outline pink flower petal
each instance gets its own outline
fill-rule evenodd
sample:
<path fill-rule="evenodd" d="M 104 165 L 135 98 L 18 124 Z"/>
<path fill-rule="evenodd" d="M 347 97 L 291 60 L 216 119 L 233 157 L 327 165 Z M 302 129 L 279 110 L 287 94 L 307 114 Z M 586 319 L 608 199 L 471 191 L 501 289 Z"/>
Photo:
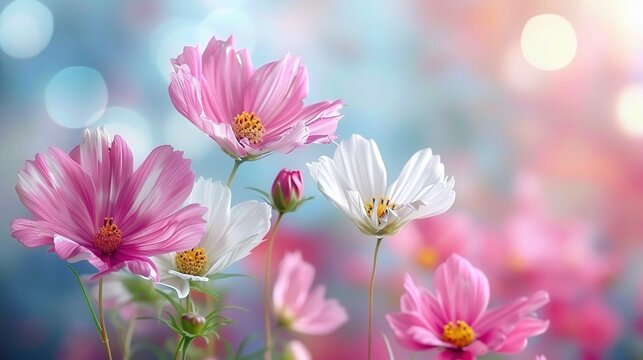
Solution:
<path fill-rule="evenodd" d="M 478 269 L 472 266 L 467 260 L 456 254 L 452 254 L 446 262 L 437 267 L 434 278 L 437 295 L 437 301 L 441 304 L 445 316 L 451 321 L 462 320 L 471 325 L 475 323 L 485 311 L 487 307 L 489 299 L 489 284 L 485 275 Z"/>
<path fill-rule="evenodd" d="M 445 318 L 440 305 L 437 301 L 426 289 L 416 286 L 409 273 L 405 274 L 404 285 L 406 292 L 401 298 L 401 308 L 402 312 L 412 313 L 416 312 L 420 322 L 427 328 L 433 330 L 437 335 L 442 333 L 444 324 L 451 320 Z"/>
<path fill-rule="evenodd" d="M 114 221 L 121 229 L 125 237 L 131 236 L 139 231 L 144 230 L 152 222 L 157 219 L 164 218 L 175 212 L 191 192 L 194 181 L 194 174 L 190 167 L 190 160 L 184 159 L 182 152 L 173 151 L 172 147 L 167 145 L 155 148 L 128 180 L 121 191 L 116 202 L 114 214 Z"/>
<path fill-rule="evenodd" d="M 202 67 L 201 60 L 201 55 L 197 47 L 185 46 L 182 53 L 178 55 L 175 59 L 171 59 L 171 63 L 174 67 L 175 70 L 182 65 L 187 65 L 190 73 L 194 78 L 199 79 L 201 78 Z"/>
<path fill-rule="evenodd" d="M 260 144 L 260 148 L 256 150 L 250 150 L 250 152 L 259 155 L 268 152 L 272 152 L 289 153 L 299 147 L 304 146 L 309 134 L 304 122 L 300 122 L 295 125 L 286 133 L 277 138 L 264 138 L 264 142 Z"/>
<path fill-rule="evenodd" d="M 109 265 L 89 249 L 86 247 L 80 245 L 74 241 L 61 236 L 55 236 L 53 243 L 53 250 L 60 258 L 72 263 L 86 260 L 101 272 L 102 272 L 108 269 Z"/>
<path fill-rule="evenodd" d="M 221 41 L 213 37 L 205 49 L 202 57 L 203 75 L 202 83 L 203 97 L 204 111 L 209 118 L 218 123 L 232 123 L 235 116 L 244 111 L 255 111 L 243 108 L 243 96 L 245 87 L 253 73 L 252 64 L 246 50 L 234 51 L 234 39 L 232 35 L 227 41 Z"/>
<path fill-rule="evenodd" d="M 296 315 L 296 319 L 292 325 L 292 329 L 301 333 L 313 335 L 324 335 L 332 332 L 342 325 L 348 320 L 348 316 L 344 308 L 334 299 L 325 300 L 325 286 L 317 286 L 309 295 L 304 305 Z"/>
<path fill-rule="evenodd" d="M 24 245 L 28 247 L 35 247 L 52 244 L 54 235 L 65 233 L 65 229 L 54 225 L 46 221 L 39 221 L 27 219 L 16 219 L 11 222 L 12 236 L 17 239 Z"/>
<path fill-rule="evenodd" d="M 300 59 L 287 54 L 283 59 L 266 64 L 258 69 L 250 79 L 244 95 L 244 110 L 255 112 L 267 129 L 265 136 L 270 137 L 283 132 L 298 122 L 297 116 L 303 107 L 303 101 L 306 97 L 308 92 L 308 79 L 305 67 L 300 63 Z"/>
<path fill-rule="evenodd" d="M 182 65 L 177 67 L 175 72 L 171 74 L 170 84 L 168 89 L 171 102 L 178 111 L 198 128 L 203 131 L 208 127 L 207 123 L 213 121 L 203 117 L 202 92 L 202 85 L 197 78 L 190 74 L 187 65 Z"/>
<path fill-rule="evenodd" d="M 25 168 L 18 173 L 18 182 L 16 188 L 19 198 L 32 214 L 36 222 L 41 220 L 51 225 L 47 227 L 43 227 L 42 231 L 48 231 L 55 230 L 57 234 L 73 240 L 84 246 L 91 246 L 93 237 L 96 230 L 94 222 L 96 216 L 94 198 L 95 190 L 92 180 L 84 170 L 64 152 L 58 149 L 52 148 L 45 153 L 36 155 L 35 160 L 26 162 Z M 41 233 L 37 234 L 29 228 L 36 224 L 23 221 L 12 223 L 18 228 L 12 228 L 17 237 L 25 234 L 28 238 L 18 240 L 29 244 L 44 243 L 46 234 Z M 52 243 L 54 234 L 52 231 L 49 235 Z"/>
<path fill-rule="evenodd" d="M 154 223 L 148 224 L 139 231 L 131 234 L 127 234 L 123 236 L 122 243 L 117 252 L 120 257 L 126 258 L 128 255 L 133 257 L 142 256 L 152 256 L 188 250 L 198 245 L 205 231 L 205 222 L 202 218 L 207 209 L 196 204 L 192 204 L 182 208 L 173 214 Z"/>
<path fill-rule="evenodd" d="M 549 326 L 549 322 L 539 319 L 531 317 L 527 317 L 520 320 L 515 327 L 507 337 L 501 347 L 495 350 L 496 352 L 509 353 L 516 353 L 522 351 L 526 346 L 528 337 L 539 335 L 545 332 Z"/>
<path fill-rule="evenodd" d="M 96 229 L 103 224 L 103 217 L 114 213 L 114 203 L 125 182 L 133 172 L 133 156 L 128 146 L 120 136 L 116 135 L 112 143 L 108 134 L 102 127 L 92 131 L 85 129 L 83 143 L 70 152 L 70 157 L 79 164 L 94 182 L 96 193 L 95 197 L 96 215 L 94 225 Z"/>
<path fill-rule="evenodd" d="M 339 112 L 344 105 L 341 100 L 336 100 L 331 102 L 327 101 L 305 106 L 297 117 L 306 124 L 309 134 L 305 144 L 316 143 L 324 144 L 332 142 L 337 136 L 335 133 L 337 129 L 338 123 L 342 116 Z"/>
<path fill-rule="evenodd" d="M 274 307 L 278 314 L 282 314 L 286 311 L 290 315 L 295 315 L 304 304 L 306 300 L 315 275 L 315 270 L 313 266 L 303 261 L 300 252 L 286 254 L 280 265 L 278 276 L 274 286 L 273 295 L 273 301 Z"/>
<path fill-rule="evenodd" d="M 125 261 L 126 266 L 129 271 L 134 274 L 150 279 L 154 281 L 159 281 L 159 276 L 158 269 L 155 264 L 151 259 L 147 258 L 141 258 L 137 259 L 129 259 Z"/>
<path fill-rule="evenodd" d="M 549 302 L 549 295 L 545 292 L 541 291 L 534 294 L 529 298 L 522 297 L 507 305 L 489 310 L 476 322 L 472 325 L 478 334 L 481 336 L 495 328 L 500 328 L 513 327 L 523 316 L 536 310 Z"/>

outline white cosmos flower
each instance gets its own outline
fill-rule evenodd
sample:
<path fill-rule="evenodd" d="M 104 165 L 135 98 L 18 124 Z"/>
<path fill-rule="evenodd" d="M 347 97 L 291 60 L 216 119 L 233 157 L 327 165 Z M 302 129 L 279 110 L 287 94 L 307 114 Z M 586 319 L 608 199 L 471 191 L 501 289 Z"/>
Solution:
<path fill-rule="evenodd" d="M 345 213 L 364 234 L 379 236 L 394 234 L 405 224 L 412 220 L 434 216 L 443 213 L 451 207 L 455 200 L 454 179 L 445 178 L 444 167 L 439 158 L 428 148 L 416 152 L 408 161 L 395 182 L 387 189 L 387 172 L 376 143 L 372 140 L 367 140 L 357 134 L 341 142 L 332 158 L 323 155 L 317 162 L 306 164 L 312 176 L 317 183 L 319 189 L 330 201 L 333 205 Z"/>
<path fill-rule="evenodd" d="M 228 187 L 208 179 L 199 178 L 196 182 L 192 192 L 186 203 L 197 203 L 208 208 L 205 218 L 207 222 L 205 234 L 196 248 L 177 253 L 171 253 L 152 258 L 158 266 L 160 283 L 174 289 L 180 298 L 186 297 L 190 290 L 190 281 L 208 281 L 208 275 L 216 273 L 237 261 L 249 255 L 252 249 L 262 242 L 270 227 L 271 207 L 267 204 L 254 201 L 245 201 L 230 208 L 231 194 Z"/>

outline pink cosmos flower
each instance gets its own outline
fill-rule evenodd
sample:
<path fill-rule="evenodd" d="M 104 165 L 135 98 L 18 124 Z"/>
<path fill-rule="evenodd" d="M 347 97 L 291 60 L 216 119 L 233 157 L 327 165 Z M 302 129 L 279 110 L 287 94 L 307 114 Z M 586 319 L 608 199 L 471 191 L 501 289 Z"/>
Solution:
<path fill-rule="evenodd" d="M 17 194 L 32 215 L 32 219 L 16 219 L 11 223 L 12 236 L 28 247 L 47 246 L 61 258 L 71 262 L 87 260 L 100 271 L 94 278 L 126 267 L 135 274 L 158 279 L 156 267 L 149 257 L 174 251 L 183 251 L 197 245 L 204 232 L 206 222 L 201 218 L 206 209 L 197 205 L 181 206 L 190 193 L 194 182 L 194 174 L 190 168 L 190 161 L 169 146 L 160 146 L 153 150 L 134 172 L 132 153 L 123 139 L 117 135 L 112 142 L 107 132 L 101 128 L 91 131 L 85 130 L 83 143 L 68 153 L 53 147 L 45 153 L 36 155 L 35 160 L 26 162 L 25 168 L 18 173 Z"/>
<path fill-rule="evenodd" d="M 273 291 L 273 302 L 274 310 L 278 317 L 279 324 L 300 333 L 314 335 L 324 335 L 330 333 L 342 325 L 348 320 L 348 316 L 344 308 L 334 299 L 325 299 L 325 286 L 319 285 L 310 291 L 315 275 L 315 268 L 302 259 L 301 253 L 295 252 L 286 254 L 280 265 L 279 273 Z"/>
<path fill-rule="evenodd" d="M 319 102 L 305 107 L 303 103 L 308 94 L 308 78 L 306 69 L 298 58 L 288 54 L 280 60 L 266 64 L 254 70 L 247 50 L 234 50 L 234 40 L 232 36 L 227 40 L 223 41 L 212 38 L 202 54 L 197 47 L 186 46 L 181 54 L 171 60 L 173 67 L 169 89 L 170 98 L 176 109 L 191 122 L 217 142 L 226 153 L 238 160 L 251 160 L 272 152 L 288 153 L 296 148 L 312 143 L 328 143 L 336 138 L 335 132 L 341 116 L 339 112 L 343 104 L 340 100 Z"/>
<path fill-rule="evenodd" d="M 401 345 L 415 350 L 434 349 L 442 349 L 438 359 L 474 359 L 489 352 L 506 353 L 514 353 L 524 350 L 528 337 L 541 334 L 548 328 L 549 323 L 532 316 L 532 312 L 546 304 L 549 300 L 548 293 L 541 291 L 528 298 L 524 297 L 516 300 L 508 305 L 487 310 L 489 299 L 489 284 L 485 275 L 466 260 L 455 253 L 436 269 L 434 281 L 436 289 L 435 295 L 423 288 L 416 286 L 410 275 L 406 275 L 404 284 L 406 292 L 401 298 L 401 313 L 387 314 L 387 319 Z"/>

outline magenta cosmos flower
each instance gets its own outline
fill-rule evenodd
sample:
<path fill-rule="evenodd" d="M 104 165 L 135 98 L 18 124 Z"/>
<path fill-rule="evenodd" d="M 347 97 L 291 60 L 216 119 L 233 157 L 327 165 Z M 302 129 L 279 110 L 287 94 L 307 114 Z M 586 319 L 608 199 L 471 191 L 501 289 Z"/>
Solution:
<path fill-rule="evenodd" d="M 319 102 L 305 107 L 303 103 L 308 94 L 308 78 L 306 69 L 298 58 L 288 54 L 280 60 L 266 64 L 254 71 L 248 52 L 244 49 L 238 51 L 234 49 L 234 40 L 232 36 L 224 42 L 213 37 L 201 55 L 198 47 L 185 47 L 183 53 L 171 60 L 173 67 L 169 89 L 170 99 L 179 112 L 218 143 L 224 151 L 237 160 L 252 160 L 271 152 L 288 153 L 296 148 L 312 143 L 329 143 L 334 139 L 342 105 L 340 100 Z"/>
<path fill-rule="evenodd" d="M 322 335 L 330 333 L 342 325 L 348 320 L 348 316 L 344 308 L 334 299 L 325 299 L 325 286 L 319 285 L 311 291 L 312 284 L 315 276 L 315 268 L 309 263 L 305 262 L 299 252 L 286 254 L 280 265 L 279 272 L 273 291 L 273 302 L 274 310 L 277 315 L 279 324 L 287 328 L 304 334 L 315 335 Z"/>
<path fill-rule="evenodd" d="M 522 297 L 505 306 L 487 309 L 489 300 L 489 284 L 485 275 L 466 260 L 455 253 L 436 269 L 434 281 L 436 291 L 435 295 L 423 288 L 416 286 L 410 275 L 406 274 L 404 285 L 406 292 L 401 298 L 401 312 L 387 315 L 387 319 L 399 342 L 406 347 L 416 350 L 441 349 L 438 359 L 474 359 L 489 352 L 506 353 L 514 353 L 524 350 L 528 337 L 541 334 L 548 328 L 549 322 L 535 317 L 532 313 L 549 302 L 549 295 L 543 291 L 538 292 L 529 297 Z"/>
<path fill-rule="evenodd" d="M 68 153 L 56 148 L 51 148 L 43 154 L 37 154 L 35 160 L 26 162 L 25 168 L 18 173 L 17 194 L 32 215 L 32 219 L 17 219 L 12 222 L 12 235 L 27 247 L 50 246 L 50 250 L 69 262 L 87 260 L 100 271 L 95 278 L 125 267 L 136 274 L 158 279 L 156 267 L 149 257 L 175 251 L 183 251 L 197 245 L 204 233 L 205 223 L 202 217 L 206 209 L 198 205 L 181 206 L 193 187 L 194 175 L 190 168 L 190 161 L 169 146 L 160 146 L 153 150 L 134 172 L 132 153 L 123 139 L 118 135 L 111 141 L 107 132 L 100 128 L 92 132 L 85 130 L 83 143 Z"/>

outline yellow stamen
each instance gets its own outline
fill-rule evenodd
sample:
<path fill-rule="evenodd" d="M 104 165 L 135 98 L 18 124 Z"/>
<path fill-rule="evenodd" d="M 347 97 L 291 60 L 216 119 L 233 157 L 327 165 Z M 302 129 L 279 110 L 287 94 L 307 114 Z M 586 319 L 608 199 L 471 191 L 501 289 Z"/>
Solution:
<path fill-rule="evenodd" d="M 466 322 L 461 320 L 457 320 L 455 324 L 451 321 L 443 326 L 443 340 L 448 342 L 454 345 L 459 348 L 462 348 L 468 345 L 474 341 L 476 337 L 476 335 L 474 331 Z"/>
<path fill-rule="evenodd" d="M 122 241 L 122 233 L 118 226 L 114 223 L 112 217 L 105 217 L 103 226 L 100 227 L 94 237 L 94 245 L 102 254 L 107 255 L 111 255 L 120 245 Z"/>
<path fill-rule="evenodd" d="M 377 203 L 375 198 L 372 198 L 371 200 L 365 203 L 364 207 L 367 214 L 370 217 L 375 208 L 378 219 L 380 219 L 390 210 L 394 210 L 396 205 L 390 203 L 390 200 L 385 200 L 385 198 L 380 198 Z"/>
<path fill-rule="evenodd" d="M 249 113 L 245 111 L 235 116 L 233 125 L 232 123 L 233 132 L 238 140 L 246 139 L 251 144 L 257 144 L 261 142 L 265 131 L 264 127 L 259 118 L 255 114 L 254 112 Z"/>
<path fill-rule="evenodd" d="M 185 274 L 197 276 L 201 276 L 205 273 L 207 264 L 208 263 L 207 258 L 204 248 L 196 247 L 189 250 L 177 253 L 175 258 L 175 262 L 177 270 L 182 273 Z"/>

